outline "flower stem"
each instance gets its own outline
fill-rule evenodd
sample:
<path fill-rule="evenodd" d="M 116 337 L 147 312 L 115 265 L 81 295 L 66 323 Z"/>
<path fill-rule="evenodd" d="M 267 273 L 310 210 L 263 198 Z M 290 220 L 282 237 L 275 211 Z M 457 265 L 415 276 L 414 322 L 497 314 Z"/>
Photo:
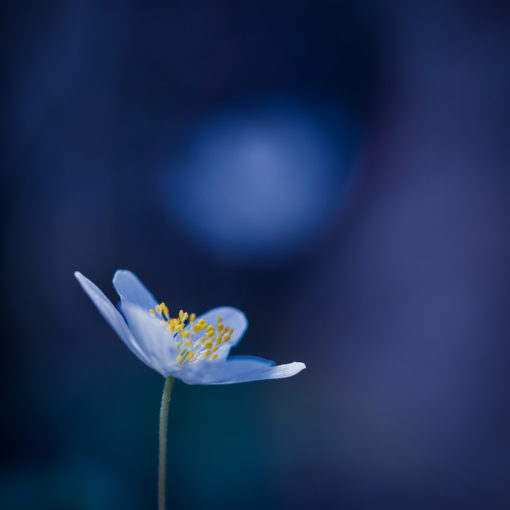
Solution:
<path fill-rule="evenodd" d="M 168 376 L 165 381 L 161 404 L 159 430 L 159 466 L 158 489 L 158 510 L 165 510 L 166 484 L 166 461 L 167 439 L 167 429 L 169 405 L 172 386 L 174 381 L 174 377 Z"/>

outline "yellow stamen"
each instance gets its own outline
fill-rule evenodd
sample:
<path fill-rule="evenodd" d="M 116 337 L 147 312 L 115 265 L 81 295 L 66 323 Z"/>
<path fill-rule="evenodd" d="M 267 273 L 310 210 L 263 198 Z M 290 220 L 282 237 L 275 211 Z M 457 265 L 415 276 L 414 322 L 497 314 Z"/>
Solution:
<path fill-rule="evenodd" d="M 210 340 L 204 343 L 204 347 L 208 349 L 212 348 L 213 343 Z"/>
<path fill-rule="evenodd" d="M 151 316 L 154 317 L 155 315 L 155 311 L 152 309 L 149 310 Z"/>
<path fill-rule="evenodd" d="M 211 357 L 211 359 L 216 359 L 218 356 L 218 354 L 213 354 Z"/>
<path fill-rule="evenodd" d="M 177 358 L 177 360 L 180 364 L 183 360 L 183 356 L 182 355 L 178 355 Z"/>
<path fill-rule="evenodd" d="M 196 314 L 195 313 L 191 313 L 190 318 L 189 316 L 189 321 L 192 322 L 194 322 L 196 318 Z"/>
<path fill-rule="evenodd" d="M 192 359 L 194 357 L 194 353 L 193 352 L 189 352 L 187 356 L 189 358 L 187 359 Z"/>
<path fill-rule="evenodd" d="M 196 332 L 200 331 L 206 328 L 207 325 L 206 322 L 202 319 L 198 321 L 198 322 L 194 327 L 193 325 L 193 330 Z"/>

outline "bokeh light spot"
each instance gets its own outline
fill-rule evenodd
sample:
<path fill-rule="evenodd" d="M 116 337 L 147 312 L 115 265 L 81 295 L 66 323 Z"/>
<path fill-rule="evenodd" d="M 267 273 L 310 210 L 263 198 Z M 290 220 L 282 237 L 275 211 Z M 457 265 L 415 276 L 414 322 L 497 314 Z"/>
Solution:
<path fill-rule="evenodd" d="M 326 114 L 322 111 L 274 103 L 262 107 L 221 111 L 195 126 L 176 157 L 165 167 L 161 197 L 166 211 L 171 219 L 208 252 L 229 260 L 262 261 L 284 258 L 294 255 L 317 239 L 332 222 L 347 201 L 353 180 L 352 149 L 353 134 L 343 116 Z"/>

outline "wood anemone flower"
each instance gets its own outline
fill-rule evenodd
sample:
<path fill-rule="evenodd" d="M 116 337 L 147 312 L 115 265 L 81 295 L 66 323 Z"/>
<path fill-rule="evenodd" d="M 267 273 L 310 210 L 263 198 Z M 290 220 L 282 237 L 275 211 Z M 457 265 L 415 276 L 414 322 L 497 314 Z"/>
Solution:
<path fill-rule="evenodd" d="M 300 362 L 278 365 L 271 361 L 255 357 L 233 356 L 229 357 L 230 349 L 239 343 L 247 327 L 247 319 L 240 310 L 227 306 L 215 308 L 198 317 L 180 310 L 176 317 L 171 317 L 165 303 L 158 303 L 142 283 L 132 272 L 125 270 L 117 270 L 113 279 L 113 284 L 121 299 L 120 312 L 97 286 L 80 273 L 76 271 L 75 276 L 87 294 L 103 316 L 132 352 L 142 361 L 165 377 L 173 376 L 188 384 L 226 384 L 291 377 L 304 369 L 305 365 Z"/>

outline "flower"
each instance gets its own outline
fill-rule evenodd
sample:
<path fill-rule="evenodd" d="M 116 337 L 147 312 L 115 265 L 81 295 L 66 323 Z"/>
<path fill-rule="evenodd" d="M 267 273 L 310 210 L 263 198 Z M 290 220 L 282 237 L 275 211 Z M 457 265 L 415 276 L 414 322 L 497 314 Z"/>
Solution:
<path fill-rule="evenodd" d="M 305 368 L 303 363 L 297 362 L 281 365 L 260 358 L 236 356 L 228 358 L 230 349 L 240 341 L 247 327 L 246 317 L 241 311 L 231 307 L 220 307 L 213 309 L 199 317 L 180 310 L 177 316 L 171 317 L 165 302 L 158 304 L 152 295 L 132 272 L 125 270 L 117 270 L 114 276 L 113 284 L 121 299 L 120 308 L 121 312 L 112 304 L 99 288 L 79 272 L 75 272 L 75 276 L 87 294 L 103 316 L 132 352 L 142 361 L 165 377 L 173 376 L 188 384 L 227 384 L 269 379 L 283 378 L 293 376 Z"/>

